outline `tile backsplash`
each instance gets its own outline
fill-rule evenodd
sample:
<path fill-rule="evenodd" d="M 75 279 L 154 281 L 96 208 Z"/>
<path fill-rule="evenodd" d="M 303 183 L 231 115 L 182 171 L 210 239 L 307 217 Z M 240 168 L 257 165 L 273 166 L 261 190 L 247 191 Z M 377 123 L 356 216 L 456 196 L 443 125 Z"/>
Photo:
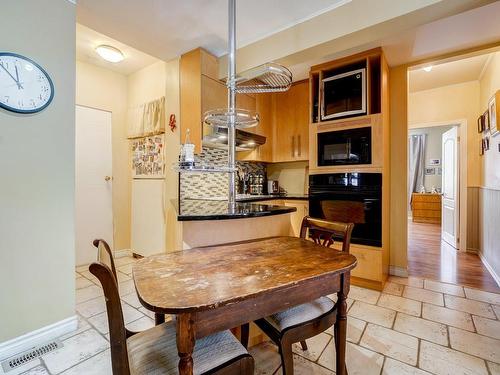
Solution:
<path fill-rule="evenodd" d="M 181 173 L 179 181 L 179 196 L 180 200 L 192 198 L 210 198 L 227 197 L 228 185 L 228 173 Z M 202 152 L 198 157 L 199 160 L 208 165 L 226 165 L 227 161 L 227 150 L 203 147 Z M 264 163 L 244 162 L 237 161 L 237 167 L 239 171 L 246 170 L 247 173 L 262 173 L 266 176 L 266 166 Z"/>

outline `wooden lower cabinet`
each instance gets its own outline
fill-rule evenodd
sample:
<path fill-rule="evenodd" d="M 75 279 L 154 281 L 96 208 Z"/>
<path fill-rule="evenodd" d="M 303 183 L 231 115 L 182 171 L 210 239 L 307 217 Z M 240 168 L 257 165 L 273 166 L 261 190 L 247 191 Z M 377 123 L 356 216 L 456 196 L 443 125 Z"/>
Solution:
<path fill-rule="evenodd" d="M 441 224 L 441 195 L 432 193 L 413 193 L 411 205 L 412 209 L 412 222 L 428 223 Z"/>
<path fill-rule="evenodd" d="M 296 200 L 284 200 L 284 205 L 290 207 L 295 207 L 298 211 L 291 213 L 291 221 L 290 236 L 299 237 L 300 235 L 300 231 L 303 218 L 308 215 L 309 207 L 308 201 Z"/>

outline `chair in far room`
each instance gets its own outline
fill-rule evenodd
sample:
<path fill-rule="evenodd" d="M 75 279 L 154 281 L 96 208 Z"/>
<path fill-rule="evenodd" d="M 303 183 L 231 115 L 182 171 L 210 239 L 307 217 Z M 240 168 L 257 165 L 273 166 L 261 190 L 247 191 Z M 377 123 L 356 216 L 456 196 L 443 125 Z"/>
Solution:
<path fill-rule="evenodd" d="M 337 304 L 325 295 L 311 302 L 296 306 L 254 322 L 279 348 L 284 375 L 293 375 L 293 360 L 292 347 L 294 343 L 300 342 L 303 350 L 307 350 L 306 339 L 313 337 L 323 332 L 335 324 L 337 312 Z M 300 236 L 304 239 L 309 239 L 322 246 L 326 247 L 325 251 L 341 251 L 349 254 L 351 236 L 354 224 L 328 221 L 309 217 L 305 217 L 302 222 Z M 339 341 L 336 330 L 334 336 L 336 346 Z M 242 332 L 248 332 L 248 325 L 242 327 Z M 248 334 L 241 341 L 247 340 Z M 337 244 L 340 246 L 331 247 Z"/>

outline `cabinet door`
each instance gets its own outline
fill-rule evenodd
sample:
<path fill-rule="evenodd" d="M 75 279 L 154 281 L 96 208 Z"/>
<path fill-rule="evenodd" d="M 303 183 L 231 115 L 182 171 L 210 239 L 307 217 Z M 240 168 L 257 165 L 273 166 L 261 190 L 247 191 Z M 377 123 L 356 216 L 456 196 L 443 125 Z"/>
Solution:
<path fill-rule="evenodd" d="M 273 108 L 275 116 L 275 136 L 274 161 L 279 162 L 303 160 L 308 160 L 308 131 L 309 117 L 308 113 L 309 93 L 309 82 L 305 81 L 293 85 L 287 92 L 275 94 L 273 104 Z"/>
<path fill-rule="evenodd" d="M 290 235 L 296 237 L 300 237 L 300 231 L 303 218 L 308 215 L 308 201 L 290 200 L 285 200 L 284 203 L 285 206 L 294 207 L 298 210 L 291 214 L 291 224 Z"/>

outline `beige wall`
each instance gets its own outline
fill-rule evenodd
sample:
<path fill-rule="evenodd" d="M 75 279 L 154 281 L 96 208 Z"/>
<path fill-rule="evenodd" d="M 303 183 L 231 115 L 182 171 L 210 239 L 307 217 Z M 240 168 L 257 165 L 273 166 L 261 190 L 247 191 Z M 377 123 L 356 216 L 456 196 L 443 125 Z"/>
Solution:
<path fill-rule="evenodd" d="M 500 90 L 500 52 L 496 52 L 490 60 L 479 83 L 480 88 L 479 99 L 479 107 L 476 116 L 478 116 L 486 110 L 489 100 L 494 93 L 498 90 Z M 500 189 L 500 154 L 498 146 L 500 142 L 500 135 L 496 135 L 495 137 L 490 137 L 490 150 L 485 152 L 484 156 L 482 157 L 481 180 L 481 186 L 497 189 Z M 500 106 L 499 102 L 496 107 Z"/>
<path fill-rule="evenodd" d="M 52 104 L 40 113 L 32 115 L 17 115 L 0 109 L 0 168 L 2 172 L 0 187 L 0 299 L 0 343 L 73 316 L 75 303 L 74 267 L 75 255 L 74 243 L 75 99 L 75 5 L 68 1 L 40 0 L 2 0 L 0 19 L 1 50 L 22 54 L 35 60 L 49 73 L 55 86 L 55 94 Z"/>
<path fill-rule="evenodd" d="M 308 161 L 305 162 L 274 163 L 272 163 L 267 165 L 267 175 L 268 179 L 279 181 L 279 186 L 284 189 L 289 194 L 304 194 L 308 192 L 308 187 L 309 183 L 308 178 Z"/>
<path fill-rule="evenodd" d="M 467 186 L 478 186 L 480 183 L 480 168 L 476 168 L 480 164 L 478 148 L 479 137 L 477 131 L 476 123 L 479 105 L 479 81 L 471 81 L 463 83 L 410 93 L 408 104 L 408 123 L 410 128 L 418 127 L 422 124 L 437 123 L 463 119 L 467 119 Z"/>
<path fill-rule="evenodd" d="M 114 233 L 113 244 L 114 250 L 130 249 L 131 194 L 131 164 L 129 154 L 129 144 L 126 138 L 127 77 L 113 71 L 83 62 L 77 61 L 76 68 L 76 104 L 95 108 L 112 112 L 112 154 L 113 184 L 112 197 Z"/>

